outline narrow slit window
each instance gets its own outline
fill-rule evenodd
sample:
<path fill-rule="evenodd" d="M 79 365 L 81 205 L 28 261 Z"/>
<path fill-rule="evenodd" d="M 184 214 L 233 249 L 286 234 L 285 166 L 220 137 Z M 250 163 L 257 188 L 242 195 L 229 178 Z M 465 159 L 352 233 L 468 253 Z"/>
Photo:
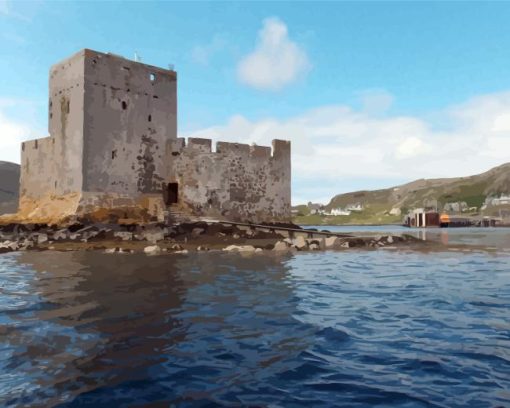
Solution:
<path fill-rule="evenodd" d="M 148 115 L 148 122 L 151 122 L 152 120 L 152 116 L 150 115 Z"/>
<path fill-rule="evenodd" d="M 154 73 L 150 73 L 149 76 L 151 82 L 154 82 L 155 81 L 156 77 Z"/>
<path fill-rule="evenodd" d="M 116 158 L 117 156 L 117 150 L 113 150 L 111 153 L 112 160 Z"/>
<path fill-rule="evenodd" d="M 124 101 L 122 101 L 122 109 L 125 110 L 127 109 L 127 103 Z"/>

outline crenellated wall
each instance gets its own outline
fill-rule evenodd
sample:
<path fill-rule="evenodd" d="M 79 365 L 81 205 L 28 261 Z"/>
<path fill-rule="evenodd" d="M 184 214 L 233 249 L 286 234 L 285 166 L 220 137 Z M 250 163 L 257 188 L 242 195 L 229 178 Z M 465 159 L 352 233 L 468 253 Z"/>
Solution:
<path fill-rule="evenodd" d="M 48 116 L 50 137 L 22 143 L 20 207 L 20 218 L 40 222 L 54 222 L 69 216 L 94 214 L 98 219 L 107 219 L 114 214 L 119 218 L 163 219 L 168 210 L 177 209 L 190 215 L 244 221 L 289 221 L 291 214 L 290 188 L 291 173 L 290 142 L 274 139 L 272 147 L 252 146 L 245 144 L 218 142 L 213 152 L 211 139 L 177 138 L 177 72 L 128 60 L 119 56 L 85 49 L 50 68 Z"/>
<path fill-rule="evenodd" d="M 206 217 L 255 222 L 272 221 L 290 221 L 291 200 L 290 193 L 291 166 L 290 141 L 273 140 L 273 148 L 234 143 L 217 142 L 216 151 L 212 152 L 212 141 L 207 139 L 189 138 L 187 144 L 182 137 L 168 142 L 166 155 L 167 160 L 167 183 L 178 183 L 179 206 L 190 213 Z"/>

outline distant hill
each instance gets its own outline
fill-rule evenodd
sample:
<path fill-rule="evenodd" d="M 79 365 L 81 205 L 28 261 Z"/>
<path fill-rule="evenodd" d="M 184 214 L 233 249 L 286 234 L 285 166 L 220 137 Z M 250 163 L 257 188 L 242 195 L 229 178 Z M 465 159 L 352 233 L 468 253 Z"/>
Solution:
<path fill-rule="evenodd" d="M 18 205 L 19 189 L 20 167 L 18 164 L 2 161 L 0 161 L 0 214 L 13 213 L 17 211 Z"/>
<path fill-rule="evenodd" d="M 350 213 L 351 215 L 331 217 L 314 215 L 309 215 L 305 206 L 293 207 L 301 214 L 295 217 L 294 222 L 312 224 L 355 224 L 379 224 L 400 222 L 407 211 L 414 208 L 427 207 L 436 207 L 442 212 L 446 203 L 464 203 L 464 212 L 478 213 L 488 197 L 497 197 L 510 194 L 510 162 L 492 169 L 484 173 L 467 177 L 434 179 L 421 179 L 405 184 L 385 189 L 369 191 L 365 190 L 336 195 L 325 207 L 326 213 L 336 208 L 342 208 L 359 203 L 363 206 L 363 211 Z M 484 210 L 484 214 L 498 214 L 499 209 L 510 207 L 490 204 Z"/>

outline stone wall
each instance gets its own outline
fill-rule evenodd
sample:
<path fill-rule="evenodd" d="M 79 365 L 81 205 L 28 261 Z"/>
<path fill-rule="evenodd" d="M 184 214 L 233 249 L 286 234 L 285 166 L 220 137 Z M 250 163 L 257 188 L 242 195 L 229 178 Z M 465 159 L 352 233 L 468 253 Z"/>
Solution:
<path fill-rule="evenodd" d="M 177 139 L 177 117 L 176 72 L 127 60 L 121 57 L 89 50 L 83 50 L 54 66 L 50 70 L 48 111 L 50 137 L 26 142 L 22 146 L 20 205 L 19 217 L 40 222 L 59 220 L 69 216 L 96 213 L 98 218 L 115 213 L 120 217 L 128 218 L 148 215 L 149 219 L 163 219 L 168 202 L 170 183 L 178 184 L 178 200 L 175 206 L 192 215 L 243 221 L 290 221 L 290 181 L 291 175 L 290 142 L 274 140 L 272 148 L 232 143 L 218 142 L 213 152 L 211 140 L 189 138 L 187 145 L 182 138 Z"/>
<path fill-rule="evenodd" d="M 22 143 L 21 151 L 20 200 L 19 212 L 34 220 L 57 216 L 58 213 L 71 213 L 76 210 L 79 194 L 82 188 L 83 120 L 84 68 L 82 51 L 63 61 L 51 67 L 49 81 L 48 118 L 50 137 L 33 140 Z M 67 205 L 60 203 L 55 197 L 66 197 Z M 50 214 L 54 210 L 57 214 Z"/>
<path fill-rule="evenodd" d="M 187 145 L 182 137 L 168 143 L 167 150 L 167 183 L 178 183 L 178 206 L 184 211 L 200 216 L 252 222 L 275 221 L 289 221 L 291 208 L 291 172 L 290 141 L 273 140 L 273 148 L 233 143 L 217 142 L 216 151 L 212 152 L 212 141 L 207 139 L 189 138 Z"/>
<path fill-rule="evenodd" d="M 85 89 L 84 112 L 85 116 L 84 137 L 84 179 L 83 188 L 84 192 L 111 193 L 134 198 L 142 194 L 162 194 L 161 185 L 165 177 L 165 164 L 164 155 L 166 142 L 176 138 L 177 127 L 176 72 L 130 61 L 113 55 L 86 50 L 85 55 Z"/>

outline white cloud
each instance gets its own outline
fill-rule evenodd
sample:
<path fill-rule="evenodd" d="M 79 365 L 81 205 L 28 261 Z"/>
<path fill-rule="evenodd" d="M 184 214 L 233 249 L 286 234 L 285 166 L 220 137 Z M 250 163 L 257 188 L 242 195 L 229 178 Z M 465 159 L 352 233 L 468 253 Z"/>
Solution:
<path fill-rule="evenodd" d="M 305 51 L 297 44 L 289 38 L 287 27 L 282 21 L 277 18 L 269 18 L 264 20 L 262 29 L 259 33 L 258 41 L 254 51 L 244 57 L 238 65 L 238 76 L 241 82 L 258 89 L 267 90 L 278 90 L 290 84 L 306 74 L 310 70 L 311 65 Z"/>
<path fill-rule="evenodd" d="M 16 101 L 5 99 L 0 99 L 0 160 L 18 163 L 20 162 L 20 156 L 21 142 L 39 137 L 43 137 L 44 135 L 35 130 L 36 126 L 26 124 L 12 118 L 5 113 L 8 107 L 18 106 L 22 109 L 25 110 L 28 103 L 25 101 Z"/>
<path fill-rule="evenodd" d="M 438 114 L 444 124 L 443 129 L 437 129 L 424 119 L 410 116 L 380 116 L 361 109 L 357 111 L 345 105 L 319 107 L 286 120 L 271 118 L 255 121 L 239 115 L 234 116 L 224 125 L 211 127 L 184 135 L 247 143 L 255 142 L 260 145 L 269 145 L 273 138 L 292 140 L 293 162 L 293 200 L 320 200 L 342 192 L 372 188 L 381 188 L 420 178 L 465 176 L 478 173 L 510 160 L 510 132 L 508 112 L 510 112 L 510 91 L 473 98 L 463 104 L 447 108 Z"/>

